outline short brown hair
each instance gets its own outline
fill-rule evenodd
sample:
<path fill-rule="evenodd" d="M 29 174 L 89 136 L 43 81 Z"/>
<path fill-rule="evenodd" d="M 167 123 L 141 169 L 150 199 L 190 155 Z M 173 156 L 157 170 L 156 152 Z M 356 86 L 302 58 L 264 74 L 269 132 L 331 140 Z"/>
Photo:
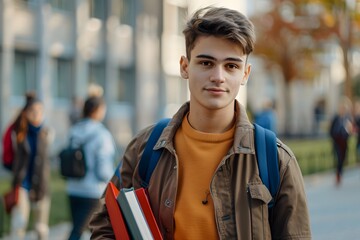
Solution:
<path fill-rule="evenodd" d="M 250 20 L 243 14 L 235 10 L 219 7 L 206 7 L 196 11 L 187 23 L 183 33 L 185 35 L 186 51 L 187 58 L 190 59 L 190 52 L 194 47 L 196 40 L 199 36 L 211 36 L 222 37 L 237 43 L 242 47 L 244 54 L 249 55 L 253 50 L 255 42 L 255 32 L 254 27 Z"/>

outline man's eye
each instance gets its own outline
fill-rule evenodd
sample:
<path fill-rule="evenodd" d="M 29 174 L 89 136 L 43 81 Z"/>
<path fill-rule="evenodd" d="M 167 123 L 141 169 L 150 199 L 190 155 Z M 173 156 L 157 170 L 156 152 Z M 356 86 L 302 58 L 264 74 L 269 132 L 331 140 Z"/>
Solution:
<path fill-rule="evenodd" d="M 237 69 L 240 67 L 238 65 L 234 64 L 228 64 L 228 66 L 227 64 L 228 68 L 233 69 Z"/>
<path fill-rule="evenodd" d="M 206 66 L 210 66 L 213 64 L 211 62 L 207 61 L 204 61 L 200 62 L 201 65 Z"/>

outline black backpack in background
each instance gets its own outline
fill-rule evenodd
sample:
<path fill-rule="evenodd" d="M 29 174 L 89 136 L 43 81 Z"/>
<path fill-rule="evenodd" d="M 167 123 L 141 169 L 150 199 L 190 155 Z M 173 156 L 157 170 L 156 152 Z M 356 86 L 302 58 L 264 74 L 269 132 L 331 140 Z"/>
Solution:
<path fill-rule="evenodd" d="M 70 139 L 70 143 L 67 147 L 60 151 L 59 155 L 60 161 L 60 172 L 63 177 L 68 178 L 78 178 L 76 179 L 82 178 L 86 175 L 87 169 L 87 168 L 84 149 L 85 143 L 81 144 L 77 147 L 72 147 L 72 142 Z"/>

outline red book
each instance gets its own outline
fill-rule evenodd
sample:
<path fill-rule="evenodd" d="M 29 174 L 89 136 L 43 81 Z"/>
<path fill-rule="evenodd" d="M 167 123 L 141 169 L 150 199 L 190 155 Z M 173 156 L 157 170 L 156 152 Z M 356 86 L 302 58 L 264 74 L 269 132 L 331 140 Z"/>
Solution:
<path fill-rule="evenodd" d="M 135 191 L 138 201 L 141 206 L 143 213 L 147 221 L 149 227 L 153 236 L 154 240 L 161 240 L 163 239 L 152 211 L 147 195 L 143 187 L 138 189 L 135 190 Z"/>
<path fill-rule="evenodd" d="M 105 201 L 107 209 L 115 236 L 116 240 L 130 240 L 129 232 L 128 231 L 122 214 L 120 210 L 120 207 L 117 201 L 117 197 L 119 193 L 119 191 L 116 187 L 112 182 L 109 182 L 106 191 L 105 197 Z"/>

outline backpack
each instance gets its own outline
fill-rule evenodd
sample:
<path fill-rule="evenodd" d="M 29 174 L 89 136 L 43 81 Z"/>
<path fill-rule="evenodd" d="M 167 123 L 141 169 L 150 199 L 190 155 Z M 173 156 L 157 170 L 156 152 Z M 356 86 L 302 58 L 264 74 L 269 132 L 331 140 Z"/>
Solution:
<path fill-rule="evenodd" d="M 272 198 L 268 205 L 269 210 L 274 206 L 274 200 L 280 184 L 280 180 L 278 163 L 276 135 L 271 131 L 256 124 L 254 124 L 255 130 L 255 146 L 258 163 L 260 177 L 263 183 L 268 189 L 271 194 Z M 162 152 L 162 148 L 157 150 L 153 150 L 154 147 L 163 130 L 169 123 L 170 119 L 166 118 L 159 121 L 155 126 L 148 140 L 139 164 L 139 174 L 141 178 L 141 186 L 145 188 L 148 186 L 152 173 L 156 166 Z M 120 176 L 118 171 L 116 175 Z"/>
<path fill-rule="evenodd" d="M 83 147 L 83 145 L 79 145 L 81 146 L 75 148 L 70 146 L 67 147 L 61 150 L 59 154 L 60 164 L 60 174 L 65 178 L 83 178 L 86 174 L 87 169 L 85 157 L 85 153 Z"/>
<path fill-rule="evenodd" d="M 15 124 L 11 124 L 6 130 L 4 136 L 3 134 L 2 143 L 2 163 L 5 169 L 11 170 L 14 159 L 14 154 L 15 156 L 13 145 L 12 136 L 14 125 Z"/>
<path fill-rule="evenodd" d="M 80 179 L 86 176 L 87 170 L 86 157 L 84 148 L 88 141 L 87 140 L 79 145 L 75 147 L 74 147 L 72 143 L 73 139 L 71 138 L 68 145 L 59 152 L 58 156 L 60 160 L 60 174 L 65 178 L 71 178 Z M 86 139 L 90 139 L 92 138 L 88 138 Z"/>

